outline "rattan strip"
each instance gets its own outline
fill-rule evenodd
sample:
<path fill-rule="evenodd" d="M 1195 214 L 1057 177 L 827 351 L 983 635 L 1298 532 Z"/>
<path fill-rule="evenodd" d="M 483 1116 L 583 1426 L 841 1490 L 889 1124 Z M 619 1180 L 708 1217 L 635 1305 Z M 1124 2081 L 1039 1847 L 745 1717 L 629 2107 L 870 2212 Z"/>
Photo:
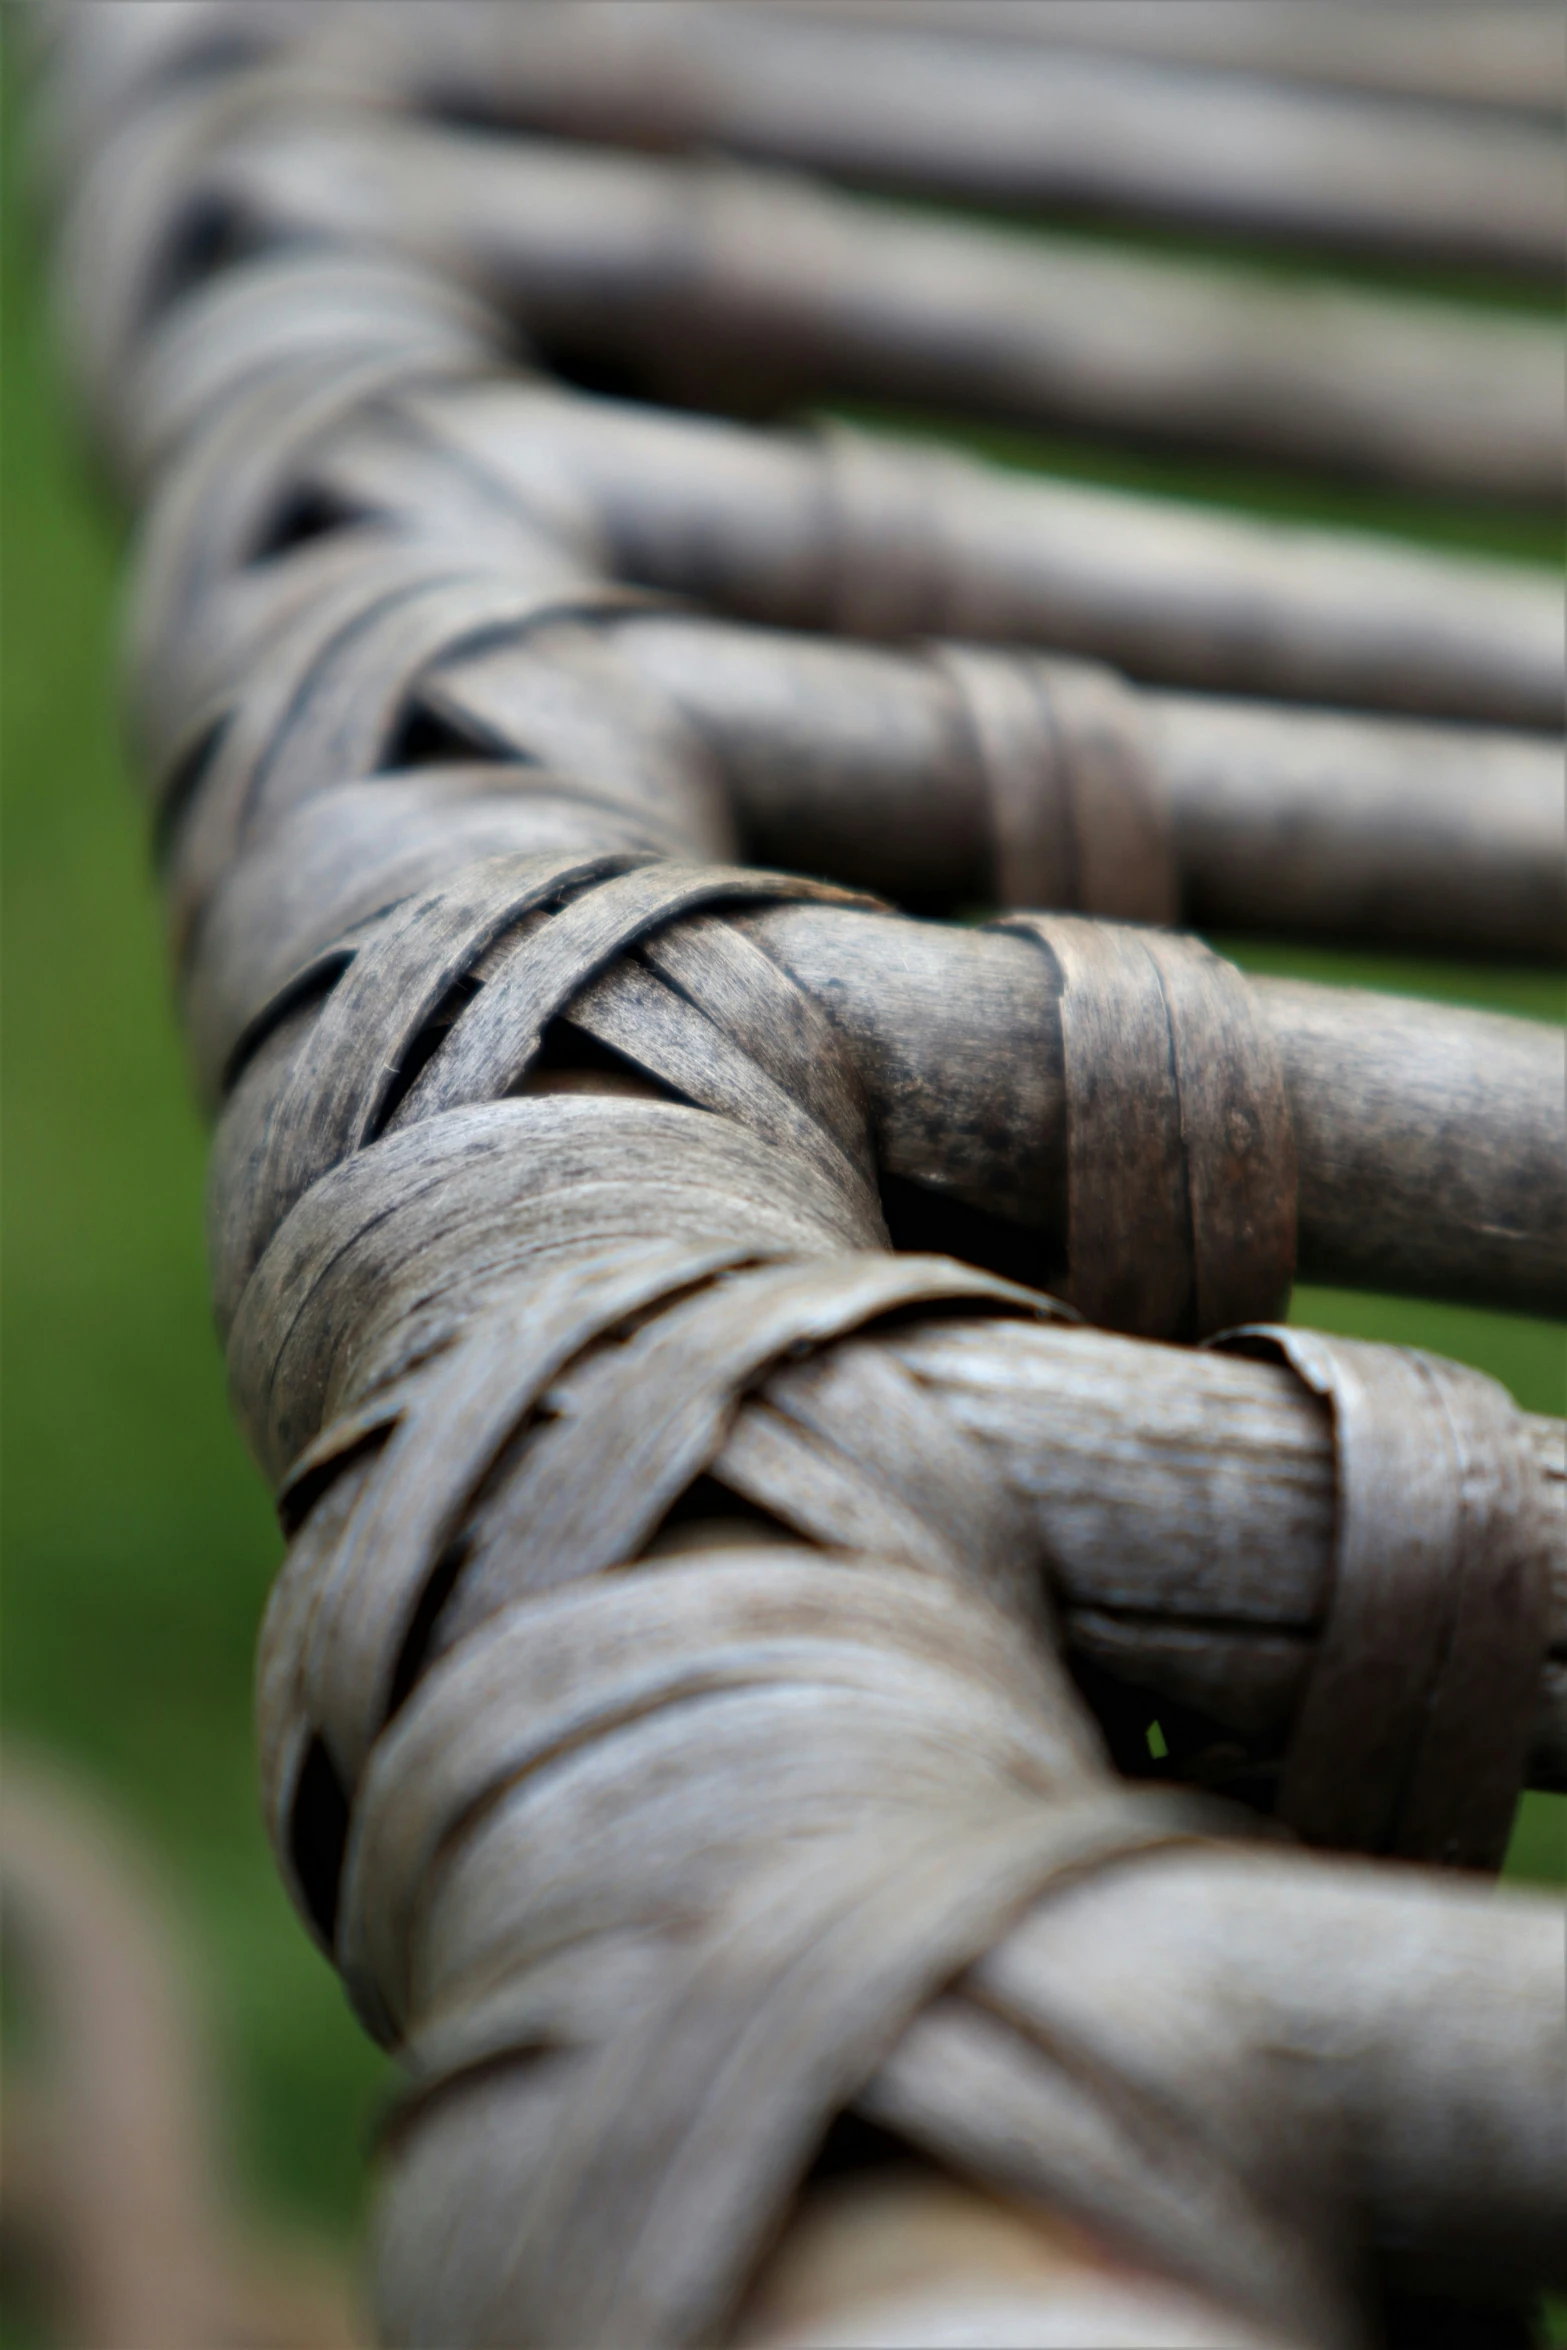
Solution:
<path fill-rule="evenodd" d="M 1393 2244 L 1500 2286 L 1558 2271 L 1567 2162 L 1557 1907 L 1249 1845 L 1241 1814 L 1125 1789 L 1059 1657 L 1056 1625 L 1121 1688 L 1207 1646 L 1210 1699 L 1308 1833 L 1485 1865 L 1505 1834 L 1543 1654 L 1563 1646 L 1559 1467 L 1497 1390 L 1390 1352 L 1317 1345 L 1300 1370 L 1107 1338 L 980 1268 L 886 1246 L 898 1185 L 1049 1233 L 1091 1302 L 1145 1215 L 1156 1238 L 1127 1317 L 1190 1332 L 1272 1304 L 1348 1139 L 1362 1220 L 1369 1152 L 1390 1222 L 1475 1119 L 1442 1277 L 1462 1282 L 1485 1216 L 1559 1266 L 1545 1165 L 1555 1105 L 1513 1024 L 1381 1014 L 1258 990 L 1191 945 L 1043 920 L 1033 936 L 932 930 L 812 882 L 722 864 L 739 828 L 727 778 L 638 697 L 604 632 L 629 606 L 582 547 L 346 518 L 318 508 L 301 540 L 250 535 L 289 467 L 236 421 L 251 479 L 201 461 L 228 426 L 221 395 L 160 495 L 142 623 L 145 708 L 171 744 L 207 712 L 166 804 L 178 944 L 211 1085 L 227 1094 L 214 1177 L 216 1264 L 236 1398 L 292 1533 L 263 1652 L 268 1801 L 286 1872 L 370 2025 L 405 2051 L 411 2094 L 390 2149 L 378 2292 L 389 2339 L 449 2343 L 700 2340 L 728 2327 L 834 2116 L 852 2110 L 939 2165 L 1072 2216 L 1120 2257 L 1205 2299 L 1211 2339 L 1358 2342 L 1363 2254 Z M 392 775 L 463 701 L 451 664 L 508 636 L 545 648 L 544 699 L 568 715 L 549 764 Z M 1424 1658 L 1378 1721 L 1393 1792 L 1369 1821 L 1319 1811 L 1336 1724 L 1368 1729 L 1345 1675 L 1372 1664 L 1389 1580 L 1430 1618 Z M 374 359 L 291 364 L 266 393 L 290 454 L 409 377 L 397 332 Z M 1106 1083 L 1139 1098 L 1156 1011 L 1172 1034 L 1150 1193 L 1084 1191 Z M 1158 2303 L 1074 2305 L 1075 2340 L 1172 2339 Z M 1070 1488 L 1054 1407 L 1070 1399 L 1119 1473 Z M 1413 1541 L 1386 1462 L 1447 1463 Z M 1095 986 L 1122 990 L 1127 1077 L 1093 1055 Z M 1437 1133 L 1425 1108 L 1459 1069 L 1472 1091 Z M 1169 1437 L 1184 1411 L 1184 1508 L 1171 1508 Z M 1349 1038 L 1365 1041 L 1359 1092 L 1337 1077 Z"/>

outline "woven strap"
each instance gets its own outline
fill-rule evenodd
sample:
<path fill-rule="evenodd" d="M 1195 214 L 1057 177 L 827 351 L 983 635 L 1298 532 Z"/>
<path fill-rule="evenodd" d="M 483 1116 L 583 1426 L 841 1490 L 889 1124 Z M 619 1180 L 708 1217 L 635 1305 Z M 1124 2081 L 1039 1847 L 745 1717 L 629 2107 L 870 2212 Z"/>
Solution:
<path fill-rule="evenodd" d="M 1016 1425 L 1049 1416 L 1028 1367 L 1056 1339 L 1117 1447 L 1154 1350 L 1048 1327 L 1054 1304 L 950 1258 L 892 1251 L 888 1224 L 929 1214 L 946 1244 L 1054 1263 L 1065 1190 L 1072 1294 L 1099 1319 L 1174 1338 L 1278 1311 L 1294 1255 L 1294 1152 L 1277 1051 L 1244 981 L 1193 941 L 1039 915 L 1007 937 L 920 924 L 757 859 L 879 881 L 870 850 L 935 807 L 935 848 L 888 866 L 909 905 L 1027 897 L 1167 919 L 1177 878 L 1145 704 L 1104 673 L 1023 652 L 829 645 L 779 627 L 1095 648 L 1161 675 L 1422 693 L 1469 642 L 1471 585 L 1408 588 L 1415 612 L 1466 609 L 1407 674 L 1408 605 L 1380 559 L 1328 594 L 1308 549 L 1210 524 L 854 440 L 746 434 L 506 380 L 504 309 L 549 336 L 540 239 L 633 235 L 598 327 L 633 334 L 664 383 L 724 396 L 701 337 L 759 283 L 751 350 L 786 396 L 793 359 L 766 319 L 781 262 L 812 302 L 837 285 L 844 202 L 646 162 L 536 153 L 351 107 L 353 42 L 380 18 L 351 11 L 331 75 L 308 37 L 277 72 L 151 73 L 74 207 L 72 278 L 96 400 L 150 491 L 132 655 L 179 960 L 218 1126 L 212 1237 L 233 1394 L 290 1536 L 263 1639 L 259 1702 L 268 1821 L 287 1879 L 370 2028 L 406 2057 L 413 2085 L 389 2135 L 378 2300 L 389 2339 L 449 2343 L 693 2343 L 722 2329 L 837 2121 L 878 2124 L 943 2167 L 1080 2220 L 1097 2241 L 1277 2333 L 1349 2350 L 1358 2238 L 1418 2239 L 1427 2180 L 1402 2155 L 1413 2099 L 1385 1988 L 1319 1960 L 1406 1900 L 1462 2014 L 1472 1896 L 1255 1852 L 1189 1798 L 1152 1805 L 1118 1787 L 1055 1633 L 1071 1508 L 985 1420 L 986 1380 L 1009 1387 Z M 1430 1721 L 1387 1841 L 1454 1799 L 1472 1580 L 1530 1533 L 1465 1436 L 1454 1490 L 1485 1536 L 1411 1548 Z M 1489 2048 L 1549 2048 L 1555 1980 L 1466 2047 L 1443 2106 L 1551 2181 L 1548 2099 L 1511 2075 L 1485 2109 Z M 1207 1363 L 1221 1409 L 1266 1391 L 1325 1496 L 1322 1418 L 1275 1368 Z M 1126 1619 L 1214 1593 L 1163 1543 L 1110 1593 Z M 1103 1482 L 1093 1547 L 1169 1511 Z M 1150 1974 L 1142 1955 L 1183 1907 L 1199 1916 L 1184 1966 Z M 1318 1511 L 1287 1630 L 1301 1652 L 1326 1547 Z M 1329 1695 L 1358 1587 L 1345 1552 L 1323 1655 Z M 1209 1443 L 1204 1507 L 1246 1478 L 1245 1444 Z M 223 232 L 308 241 L 314 256 L 225 259 Z M 934 231 L 886 225 L 874 256 L 921 249 Z M 824 347 L 886 317 L 849 300 Z M 655 254 L 643 197 L 662 186 L 669 237 Z M 648 592 L 697 594 L 730 618 L 655 605 Z"/>
<path fill-rule="evenodd" d="M 1504 1389 L 1469 1368 L 1423 1353 L 1277 1327 L 1228 1334 L 1221 1346 L 1280 1358 L 1332 1406 L 1336 1427 L 1338 1502 L 1333 1581 L 1314 1668 L 1291 1732 L 1277 1804 L 1279 1816 L 1309 1841 L 1478 1869 L 1500 1866 L 1512 1825 L 1547 1645 L 1547 1552 L 1527 1431 Z"/>
<path fill-rule="evenodd" d="M 980 753 L 994 833 L 995 896 L 1002 906 L 1088 911 L 1125 920 L 1171 922 L 1178 913 L 1179 882 L 1170 814 L 1158 779 L 1138 698 L 1107 669 L 1063 660 L 1030 662 L 985 650 L 946 645 L 938 657 L 960 689 Z"/>
<path fill-rule="evenodd" d="M 1278 1051 L 1240 973 L 1193 938 L 1057 917 L 1010 916 L 997 927 L 1021 931 L 1043 944 L 1058 970 L 1067 1113 L 1068 1296 L 1088 1320 L 1155 1337 L 1200 1337 L 1278 1312 L 1288 1295 L 1295 1258 L 1296 1180 L 1293 1136 Z"/>
<path fill-rule="evenodd" d="M 1103 1789 L 1045 1807 L 1002 1800 L 936 1820 L 880 1818 L 798 1853 L 783 1852 L 746 1889 L 731 1918 L 669 1992 L 606 2047 L 552 2143 L 549 2170 L 525 2216 L 497 2338 L 536 2340 L 530 2305 L 539 2295 L 560 2340 L 663 2344 L 708 2339 L 764 2243 L 771 2213 L 808 2164 L 831 2116 L 856 2099 L 935 1993 L 1005 1940 L 1009 1927 L 1060 1885 L 1155 1851 L 1200 1844 L 1232 1823 L 1223 1808 L 1188 1797 L 1160 1800 Z M 481 1995 L 467 2013 L 451 2013 L 410 2049 L 414 2111 L 449 2079 L 529 2047 L 537 2022 Z M 1253 2265 L 1234 2244 L 1205 2248 L 1207 2278 L 1232 2300 L 1278 2303 L 1299 2279 L 1282 2236 Z M 1147 2136 L 1159 2121 L 1128 2083 L 1120 2230 L 1161 2250 L 1157 2196 L 1144 2222 L 1140 2191 Z M 1207 2161 L 1187 2144 L 1177 2157 L 1200 2174 Z"/>

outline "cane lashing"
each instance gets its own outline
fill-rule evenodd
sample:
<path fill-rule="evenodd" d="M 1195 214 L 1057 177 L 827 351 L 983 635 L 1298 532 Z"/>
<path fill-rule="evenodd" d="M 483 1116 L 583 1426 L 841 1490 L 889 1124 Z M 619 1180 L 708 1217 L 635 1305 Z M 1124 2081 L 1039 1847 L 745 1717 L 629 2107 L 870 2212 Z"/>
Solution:
<path fill-rule="evenodd" d="M 409 2082 L 388 2137 L 377 2299 L 392 2340 L 686 2342 L 722 2335 L 843 2116 L 987 2190 L 1066 2213 L 1114 2256 L 1204 2295 L 1225 2327 L 1352 2350 L 1364 2262 L 1390 2244 L 1546 2275 L 1563 2230 L 1558 1954 L 1544 1907 L 1406 1873 L 1258 1849 L 1254 1817 L 1120 1787 L 1064 1660 L 1116 1652 L 1148 1686 L 1200 1649 L 1215 1724 L 1287 1752 L 1282 1808 L 1313 1835 L 1478 1860 L 1491 1852 L 1524 1747 L 1486 1740 L 1498 1690 L 1541 1713 L 1537 1493 L 1508 1407 L 1401 1357 L 1397 1381 L 1449 1414 L 1451 1455 L 1420 1520 L 1368 1514 L 1365 1487 L 1424 1466 L 1337 1372 L 1210 1358 L 1119 1340 L 986 1266 L 1023 1259 L 1094 1315 L 1169 1340 L 1278 1312 L 1299 1255 L 1363 1203 L 1424 1191 L 1416 1285 L 1468 1279 L 1483 1230 L 1508 1234 L 1504 1294 L 1562 1279 L 1557 1228 L 1533 1174 L 1555 1129 L 1528 1038 L 1266 990 L 1172 932 L 1080 920 L 1168 921 L 1186 879 L 1160 711 L 1128 682 L 1059 655 L 1105 654 L 1150 675 L 1535 718 L 1559 689 L 1559 616 L 1520 580 L 1077 492 L 843 433 L 765 433 L 581 398 L 517 367 L 516 315 L 544 318 L 532 238 L 581 225 L 561 190 L 605 190 L 610 246 L 648 190 L 688 237 L 608 308 L 679 370 L 788 227 L 839 259 L 871 229 L 847 200 L 689 168 L 514 149 L 408 121 L 409 84 L 354 76 L 378 19 L 236 11 L 227 53 L 138 32 L 103 70 L 112 151 L 88 163 L 71 221 L 79 352 L 126 475 L 149 493 L 131 666 L 202 1087 L 221 1113 L 212 1189 L 215 1281 L 236 1404 L 290 1536 L 263 1643 L 260 1702 L 268 1823 L 294 1895 Z M 1379 1588 L 1398 1586 L 1422 1646 L 1373 1731 L 1345 1695 Z M 826 876 L 923 905 L 1049 899 L 1019 930 L 918 923 Z M 1366 1816 L 1312 1812 L 1335 1737 L 1367 1742 Z M 1345 1959 L 1393 1934 L 1421 1982 L 1419 2051 L 1405 1983 Z M 878 253 L 977 252 L 903 221 Z M 1105 1473 L 1072 1488 L 1073 1429 Z"/>
<path fill-rule="evenodd" d="M 1549 1578 L 1538 1482 L 1519 1418 L 1495 1383 L 1443 1359 L 1296 1330 L 1239 1333 L 1226 1344 L 1279 1356 L 1331 1404 L 1335 1420 L 1339 1519 L 1327 1619 L 1307 1690 L 1291 1730 L 1278 1796 L 1278 1814 L 1307 1839 L 1471 1867 L 1499 1866 L 1512 1826 L 1519 1754 L 1548 1639 Z"/>

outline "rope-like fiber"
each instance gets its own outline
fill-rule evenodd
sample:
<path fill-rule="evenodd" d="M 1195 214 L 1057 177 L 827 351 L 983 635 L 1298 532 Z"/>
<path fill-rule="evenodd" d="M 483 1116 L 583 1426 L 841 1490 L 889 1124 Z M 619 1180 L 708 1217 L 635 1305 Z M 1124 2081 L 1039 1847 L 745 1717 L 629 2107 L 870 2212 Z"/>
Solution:
<path fill-rule="evenodd" d="M 947 932 L 834 884 L 754 867 L 731 768 L 630 640 L 668 620 L 636 583 L 772 594 L 675 484 L 662 527 L 693 542 L 685 577 L 627 555 L 611 499 L 584 512 L 569 478 L 504 496 L 462 445 L 464 404 L 535 402 L 571 436 L 585 405 L 501 382 L 494 322 L 407 264 L 236 262 L 186 299 L 147 273 L 177 257 L 209 141 L 301 85 L 252 64 L 242 8 L 235 47 L 199 95 L 144 78 L 71 230 L 100 408 L 134 384 L 134 457 L 152 491 L 133 625 L 133 694 L 156 776 L 176 955 L 202 1083 L 221 1110 L 211 1203 L 215 1284 L 237 1410 L 278 1495 L 290 1546 L 262 1640 L 260 1712 L 268 1818 L 287 1880 L 370 2028 L 402 2053 L 409 2091 L 389 2134 L 377 2295 L 393 2341 L 675 2343 L 724 2335 L 814 2163 L 853 2127 L 1079 2224 L 1124 2262 L 1185 2287 L 1245 2340 L 1349 2345 L 1366 2338 L 1365 2259 L 1390 2248 L 1494 2290 L 1562 2273 L 1567 2094 L 1557 1905 L 1280 1850 L 1253 1833 L 1272 1804 L 1307 1837 L 1366 1852 L 1494 1866 L 1531 1756 L 1556 1756 L 1567 1590 L 1552 1447 L 1490 1383 L 1414 1356 L 1264 1330 L 1198 1356 L 1098 1333 L 1007 1271 L 1045 1272 L 1093 1317 L 1169 1339 L 1277 1313 L 1296 1253 L 1354 1276 L 1351 1218 L 1381 1275 L 1396 1231 L 1407 1280 L 1546 1302 L 1563 1282 L 1556 1073 L 1522 1025 L 1253 986 L 1194 941 L 1054 914 Z M 1038 810 L 1041 727 L 1086 826 L 1116 827 L 1140 914 L 1169 904 L 1167 828 L 1115 680 L 995 651 L 941 649 L 905 669 L 955 699 L 997 874 L 1066 863 Z M 803 577 L 833 581 L 844 454 L 701 428 L 691 463 L 769 467 Z M 1118 1781 L 1140 1683 L 1196 1699 L 1177 1765 L 1253 1807 Z M 322 232 L 361 215 L 348 131 L 316 148 Z M 88 82 L 116 53 L 91 17 L 60 36 Z M 903 560 L 882 508 L 859 625 Z M 1071 1415 L 1112 1471 L 1072 1475 Z M 314 287 L 277 353 L 267 322 Z"/>

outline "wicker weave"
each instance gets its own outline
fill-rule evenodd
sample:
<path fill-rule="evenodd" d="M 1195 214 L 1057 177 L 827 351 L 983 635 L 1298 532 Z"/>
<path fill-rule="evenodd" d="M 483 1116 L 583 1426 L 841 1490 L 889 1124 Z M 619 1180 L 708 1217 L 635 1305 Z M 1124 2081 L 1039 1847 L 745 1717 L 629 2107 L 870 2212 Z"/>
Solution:
<path fill-rule="evenodd" d="M 1159 509 L 838 432 L 814 438 L 590 399 L 520 365 L 514 335 L 632 354 L 661 388 L 754 408 L 893 365 L 930 392 L 1010 409 L 1055 301 L 1097 316 L 1062 258 L 1002 259 L 993 232 L 876 217 L 849 198 L 421 120 L 465 73 L 493 117 L 525 117 L 546 19 L 489 9 L 315 12 L 235 1 L 167 16 L 80 8 L 55 23 L 50 153 L 69 191 L 64 286 L 82 388 L 119 476 L 145 503 L 131 614 L 130 701 L 156 810 L 182 1007 L 216 1132 L 213 1279 L 235 1402 L 290 1537 L 261 1645 L 260 1720 L 268 1819 L 289 1887 L 408 2086 L 387 2138 L 376 2291 L 387 2339 L 434 2344 L 987 2339 L 1348 2345 L 1374 2340 L 1373 2263 L 1494 2297 L 1567 2273 L 1567 2081 L 1557 1904 L 1341 1854 L 1495 1867 L 1522 1782 L 1567 1787 L 1567 1579 L 1561 1431 L 1454 1364 L 1272 1327 L 1303 1273 L 1545 1311 L 1567 1300 L 1560 1061 L 1548 1033 L 1496 1017 L 1246 977 L 1169 922 L 1182 912 L 1560 955 L 1559 813 L 1548 746 L 1494 733 L 1445 771 L 1419 724 L 1200 700 L 1214 685 L 1539 726 L 1560 706 L 1560 612 L 1529 576 Z M 868 2317 L 768 2318 L 771 2247 L 839 2162 L 955 2176 L 1078 2229 L 1072 2281 L 1009 2303 L 883 2297 Z M 1558 419 L 1475 409 L 1451 442 L 1423 425 L 1431 378 L 1382 388 L 1407 466 L 1524 492 L 1557 463 Z M 1528 406 L 1536 358 L 1496 331 L 1471 362 Z M 1291 445 L 1344 454 L 1354 386 Z M 808 38 L 761 8 L 725 16 L 737 46 Z M 985 288 L 1014 341 L 975 359 Z M 1298 810 L 1310 803 L 1324 854 L 1302 881 Z M 986 928 L 918 919 L 979 904 L 1011 909 Z M 847 13 L 820 40 L 905 40 Z M 1317 777 L 1347 761 L 1353 787 L 1324 815 Z M 1235 376 L 1202 395 L 1222 435 Z"/>

